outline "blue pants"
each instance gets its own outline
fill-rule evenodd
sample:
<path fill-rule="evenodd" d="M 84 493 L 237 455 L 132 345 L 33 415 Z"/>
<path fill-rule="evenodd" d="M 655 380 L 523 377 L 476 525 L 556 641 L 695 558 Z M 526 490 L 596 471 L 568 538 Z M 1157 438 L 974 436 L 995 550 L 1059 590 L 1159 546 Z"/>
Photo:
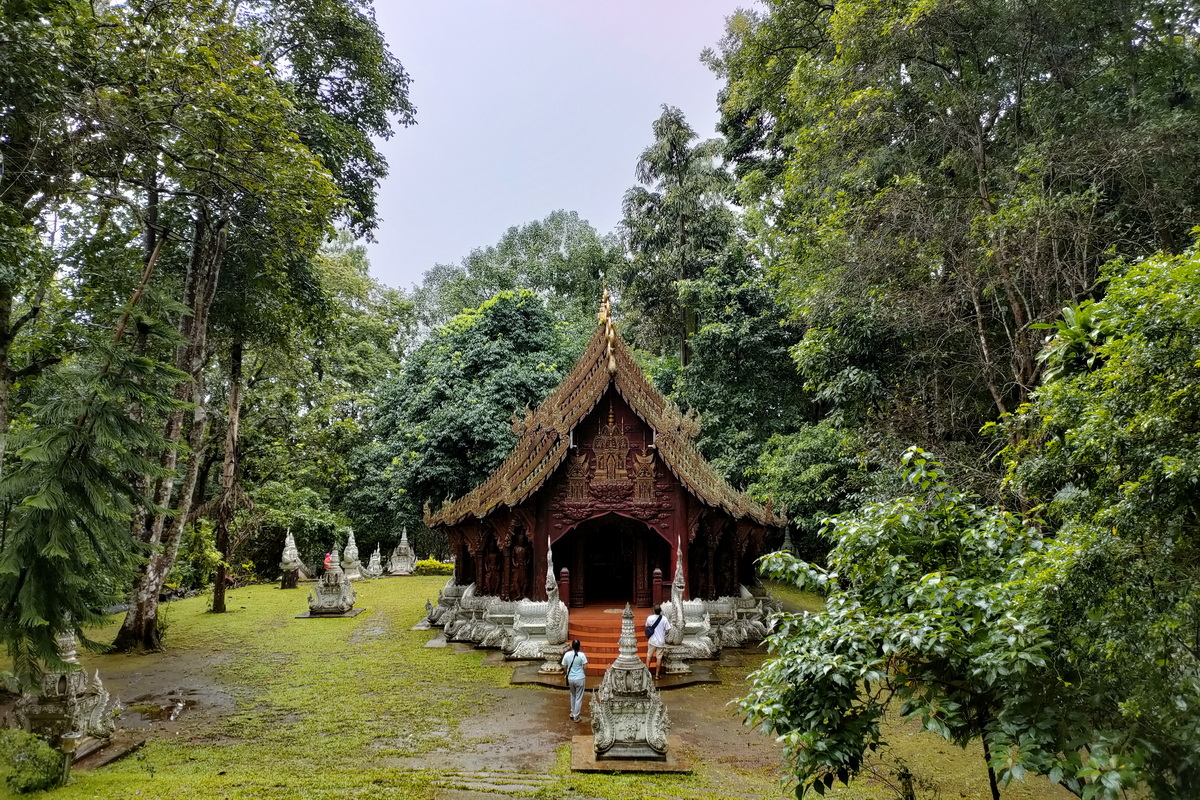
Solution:
<path fill-rule="evenodd" d="M 581 714 L 582 702 L 585 689 L 585 678 L 573 679 L 568 681 L 570 696 L 571 717 L 579 717 Z"/>

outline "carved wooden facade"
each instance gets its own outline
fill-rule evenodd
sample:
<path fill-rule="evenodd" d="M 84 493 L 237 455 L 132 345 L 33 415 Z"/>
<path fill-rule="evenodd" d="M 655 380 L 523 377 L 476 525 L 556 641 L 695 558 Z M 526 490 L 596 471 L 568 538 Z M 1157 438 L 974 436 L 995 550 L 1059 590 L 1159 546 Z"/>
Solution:
<path fill-rule="evenodd" d="M 456 556 L 456 583 L 476 583 L 478 593 L 498 596 L 505 600 L 544 599 L 548 556 L 554 558 L 554 570 L 569 569 L 572 606 L 598 599 L 626 599 L 642 606 L 650 605 L 652 570 L 661 569 L 664 581 L 670 583 L 679 547 L 682 551 L 690 597 L 708 599 L 737 594 L 739 584 L 753 583 L 753 561 L 761 551 L 767 531 L 783 525 L 783 518 L 730 487 L 699 454 L 693 442 L 699 428 L 648 383 L 612 324 L 606 303 L 601 310 L 599 328 L 576 366 L 541 406 L 513 424 L 520 441 L 504 464 L 474 491 L 426 516 L 428 526 L 445 528 Z"/>

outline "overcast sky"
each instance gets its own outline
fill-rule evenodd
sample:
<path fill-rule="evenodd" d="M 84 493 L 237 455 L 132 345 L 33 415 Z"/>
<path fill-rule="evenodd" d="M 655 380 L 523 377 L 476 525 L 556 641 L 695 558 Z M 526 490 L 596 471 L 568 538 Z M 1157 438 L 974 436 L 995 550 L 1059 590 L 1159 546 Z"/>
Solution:
<path fill-rule="evenodd" d="M 435 263 L 457 263 L 474 248 L 494 244 L 509 227 L 540 219 L 559 208 L 576 211 L 603 235 L 617 226 L 623 192 L 635 184 L 634 169 L 638 154 L 652 142 L 651 124 L 666 103 L 681 108 L 692 127 L 705 139 L 715 135 L 719 81 L 698 59 L 702 48 L 716 45 L 724 32 L 724 19 L 748 0 L 375 0 L 377 18 L 390 46 L 413 78 L 411 97 L 417 108 L 418 125 L 399 131 L 381 147 L 391 167 L 378 195 L 382 223 L 368 248 L 374 276 L 385 284 L 409 289 Z"/>

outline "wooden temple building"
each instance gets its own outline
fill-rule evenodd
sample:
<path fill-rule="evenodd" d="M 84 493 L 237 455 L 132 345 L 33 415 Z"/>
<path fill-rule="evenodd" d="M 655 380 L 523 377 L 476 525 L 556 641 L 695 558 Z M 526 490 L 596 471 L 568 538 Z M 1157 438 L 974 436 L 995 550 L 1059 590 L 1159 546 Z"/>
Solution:
<path fill-rule="evenodd" d="M 446 531 L 455 555 L 454 584 L 508 604 L 519 600 L 546 601 L 561 589 L 561 601 L 572 608 L 598 603 L 648 606 L 669 598 L 673 583 L 682 585 L 685 600 L 707 600 L 745 595 L 745 587 L 757 584 L 754 565 L 769 533 L 783 526 L 784 518 L 733 489 L 700 455 L 693 442 L 699 427 L 650 385 L 615 329 L 607 296 L 598 315 L 600 325 L 581 358 L 556 390 L 538 407 L 513 424 L 519 442 L 502 466 L 473 491 L 425 516 L 428 526 Z"/>

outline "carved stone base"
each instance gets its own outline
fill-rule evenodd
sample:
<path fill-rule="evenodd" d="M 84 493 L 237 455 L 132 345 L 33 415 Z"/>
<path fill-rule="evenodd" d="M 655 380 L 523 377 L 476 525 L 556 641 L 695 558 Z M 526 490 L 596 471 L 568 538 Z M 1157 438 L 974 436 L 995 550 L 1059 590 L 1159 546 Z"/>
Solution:
<path fill-rule="evenodd" d="M 594 750 L 594 737 L 585 735 L 572 737 L 572 752 L 571 769 L 576 772 L 599 773 L 645 772 L 654 773 L 692 773 L 692 763 L 683 750 L 677 736 L 667 736 L 667 751 L 664 757 L 647 760 L 618 759 L 598 757 Z"/>

